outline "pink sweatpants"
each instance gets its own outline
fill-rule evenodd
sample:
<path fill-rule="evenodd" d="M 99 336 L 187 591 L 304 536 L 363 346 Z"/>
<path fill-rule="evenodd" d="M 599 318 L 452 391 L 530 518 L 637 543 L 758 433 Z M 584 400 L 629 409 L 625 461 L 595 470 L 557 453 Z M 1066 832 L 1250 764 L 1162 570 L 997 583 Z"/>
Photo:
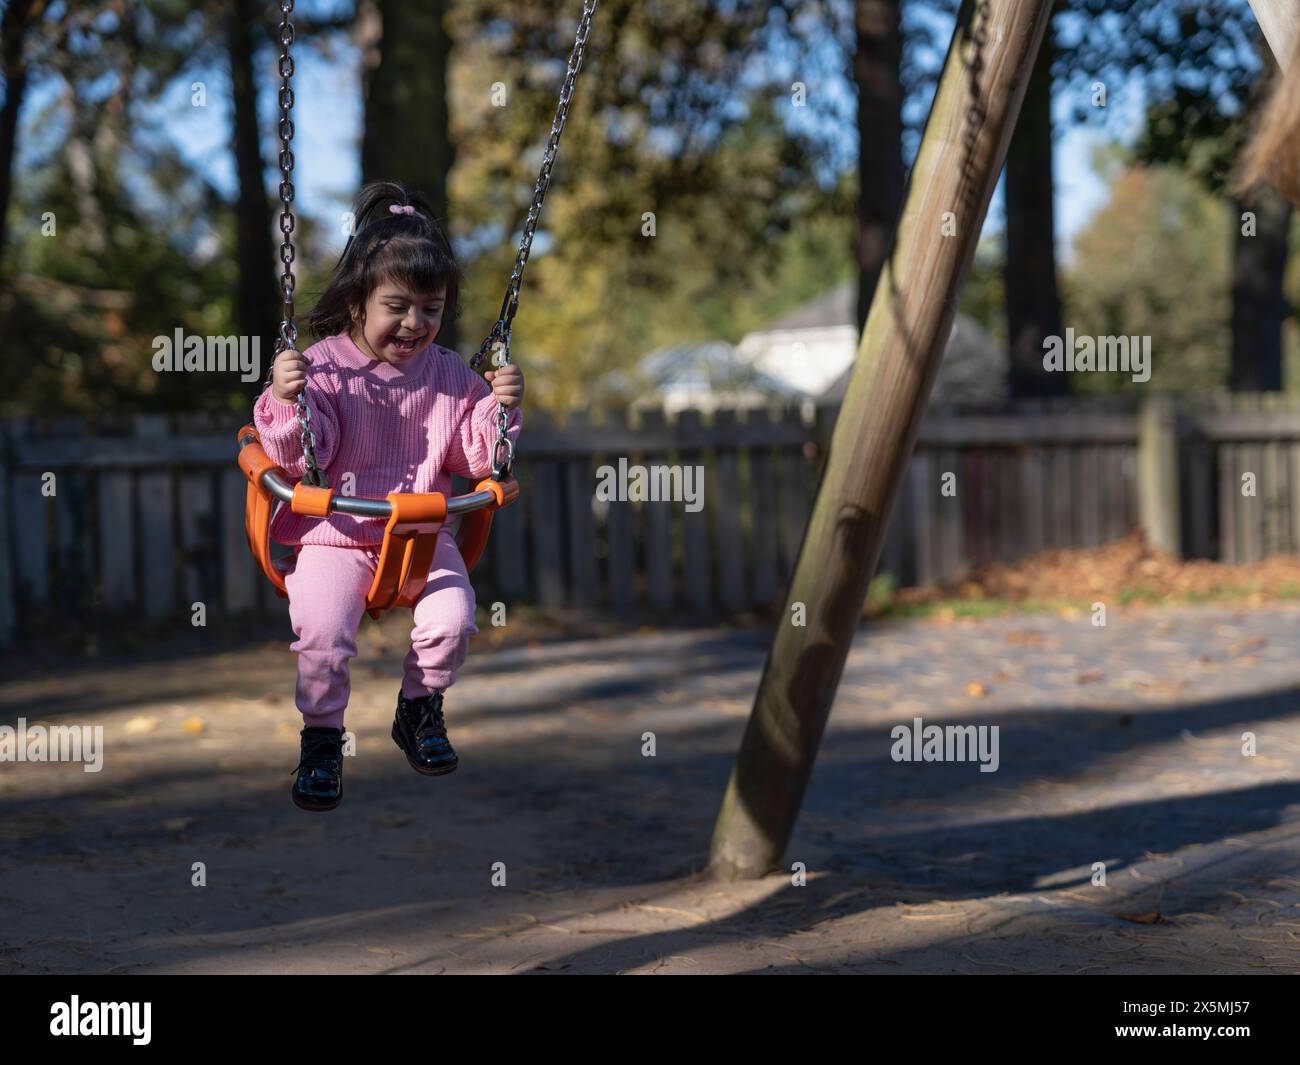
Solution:
<path fill-rule="evenodd" d="M 298 638 L 289 648 L 298 653 L 297 705 L 307 725 L 342 728 L 350 693 L 349 664 L 357 652 L 356 633 L 365 609 L 365 600 L 377 566 L 379 548 L 303 545 L 298 549 L 296 564 L 286 578 L 292 628 Z M 402 693 L 411 699 L 450 687 L 466 657 L 470 635 L 476 634 L 474 594 L 459 549 L 450 530 L 440 533 L 428 582 L 412 611 L 411 649 L 404 660 Z"/>

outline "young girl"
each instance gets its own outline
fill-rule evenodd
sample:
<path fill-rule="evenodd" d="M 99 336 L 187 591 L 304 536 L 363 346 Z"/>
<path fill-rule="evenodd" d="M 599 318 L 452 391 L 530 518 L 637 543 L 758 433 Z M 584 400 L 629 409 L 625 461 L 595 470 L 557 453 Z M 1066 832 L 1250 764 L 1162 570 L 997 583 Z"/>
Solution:
<path fill-rule="evenodd" d="M 376 182 L 362 188 L 355 204 L 355 230 L 309 323 L 320 340 L 301 354 L 289 348 L 275 358 L 271 383 L 254 406 L 254 420 L 266 453 L 296 481 L 305 471 L 295 399 L 305 386 L 318 464 L 333 487 L 359 497 L 384 498 L 389 492 L 451 494 L 450 473 L 476 480 L 490 473 L 497 436 L 498 401 L 510 409 L 506 432 L 514 441 L 522 426 L 523 375 L 512 363 L 485 375 L 491 388 L 452 351 L 434 344 L 445 314 L 455 312 L 461 274 L 447 239 L 424 200 L 396 182 Z M 305 810 L 330 810 L 340 803 L 344 712 L 349 700 L 349 661 L 357 652 L 356 633 L 375 572 L 385 521 L 335 513 L 323 518 L 301 516 L 282 506 L 272 525 L 273 538 L 299 549 L 286 582 L 298 661 L 296 701 L 304 720 L 293 802 Z M 413 627 L 391 735 L 414 769 L 429 776 L 453 772 L 459 761 L 448 739 L 442 711 L 443 696 L 464 661 L 475 626 L 475 597 L 453 534 L 442 529 L 426 588 L 413 607 Z"/>

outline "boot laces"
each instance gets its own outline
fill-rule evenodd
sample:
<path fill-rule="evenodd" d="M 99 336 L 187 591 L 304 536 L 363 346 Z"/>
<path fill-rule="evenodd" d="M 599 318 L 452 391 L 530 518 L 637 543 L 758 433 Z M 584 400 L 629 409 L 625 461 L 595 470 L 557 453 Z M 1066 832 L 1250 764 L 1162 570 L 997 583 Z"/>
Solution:
<path fill-rule="evenodd" d="M 413 700 L 405 699 L 406 706 L 412 711 L 419 710 L 420 714 L 413 733 L 417 739 L 422 740 L 432 736 L 440 738 L 446 738 L 445 721 L 440 693 Z"/>
<path fill-rule="evenodd" d="M 291 773 L 298 773 L 302 768 L 336 770 L 341 759 L 342 745 L 342 736 L 332 736 L 316 735 L 303 737 L 300 762 Z"/>

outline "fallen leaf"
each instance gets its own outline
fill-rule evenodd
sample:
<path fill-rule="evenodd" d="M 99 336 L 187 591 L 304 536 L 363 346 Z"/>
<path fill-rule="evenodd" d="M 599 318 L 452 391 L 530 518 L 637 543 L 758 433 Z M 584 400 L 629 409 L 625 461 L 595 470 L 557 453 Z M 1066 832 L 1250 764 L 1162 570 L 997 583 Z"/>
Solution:
<path fill-rule="evenodd" d="M 142 716 L 138 715 L 129 719 L 124 726 L 125 732 L 129 734 L 140 734 L 152 732 L 156 729 L 158 723 L 158 719 L 154 717 Z"/>
<path fill-rule="evenodd" d="M 1148 925 L 1163 923 L 1167 923 L 1166 919 L 1157 911 L 1153 911 L 1145 914 L 1133 914 L 1113 913 L 1112 916 L 1133 923 Z"/>
<path fill-rule="evenodd" d="M 982 697 L 988 694 L 988 690 L 982 683 L 971 681 L 966 687 L 966 694 L 970 697 Z"/>
<path fill-rule="evenodd" d="M 186 732 L 195 733 L 199 733 L 203 732 L 205 728 L 205 724 L 202 719 L 196 717 L 192 717 L 183 722 L 182 727 Z"/>

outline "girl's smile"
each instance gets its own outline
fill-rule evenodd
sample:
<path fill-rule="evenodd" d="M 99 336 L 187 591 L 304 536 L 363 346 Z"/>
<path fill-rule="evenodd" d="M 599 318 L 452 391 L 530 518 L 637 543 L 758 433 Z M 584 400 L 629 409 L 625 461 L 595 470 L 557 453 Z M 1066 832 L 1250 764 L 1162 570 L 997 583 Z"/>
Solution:
<path fill-rule="evenodd" d="M 411 292 L 402 285 L 386 280 L 374 290 L 366 304 L 364 315 L 358 324 L 354 318 L 353 338 L 359 348 L 378 360 L 393 364 L 404 363 L 432 343 L 440 329 L 445 299 L 445 288 L 433 294 Z"/>

